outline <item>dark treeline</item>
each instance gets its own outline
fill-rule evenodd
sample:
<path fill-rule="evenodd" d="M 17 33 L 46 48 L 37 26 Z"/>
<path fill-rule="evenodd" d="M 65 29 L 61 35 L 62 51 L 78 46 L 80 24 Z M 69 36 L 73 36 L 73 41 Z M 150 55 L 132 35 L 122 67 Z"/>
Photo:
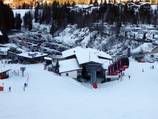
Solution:
<path fill-rule="evenodd" d="M 32 23 L 33 17 L 31 12 L 26 12 L 23 18 L 24 26 L 25 29 L 30 30 L 32 29 Z"/>
<path fill-rule="evenodd" d="M 156 9 L 152 9 L 150 4 L 142 4 L 142 5 L 134 3 L 127 3 L 123 4 L 123 3 L 116 4 L 106 3 L 106 1 L 99 4 L 96 0 L 91 0 L 90 2 L 90 6 L 86 8 L 82 8 L 76 7 L 75 2 L 71 3 L 67 2 L 61 5 L 59 2 L 55 1 L 50 5 L 46 4 L 41 4 L 43 5 L 36 3 L 36 5 L 34 14 L 33 16 L 31 12 L 26 13 L 22 19 L 19 13 L 14 16 L 12 9 L 7 5 L 4 5 L 3 2 L 0 2 L 0 30 L 5 34 L 6 34 L 12 29 L 22 30 L 21 29 L 21 25 L 23 20 L 24 29 L 25 27 L 28 31 L 32 29 L 32 25 L 33 17 L 34 16 L 35 22 L 37 22 L 41 24 L 51 24 L 52 26 L 50 30 L 52 34 L 56 32 L 57 30 L 65 28 L 68 24 L 77 24 L 78 27 L 92 26 L 95 23 L 100 23 L 115 24 L 119 27 L 123 24 L 137 24 L 135 25 L 144 24 L 149 24 L 158 25 L 158 10 Z M 24 5 L 24 9 L 26 5 Z"/>
<path fill-rule="evenodd" d="M 51 32 L 53 33 L 54 32 L 58 29 L 64 27 L 68 24 L 76 24 L 80 27 L 89 26 L 96 22 L 100 21 L 105 22 L 109 24 L 119 23 L 124 24 L 152 24 L 156 25 L 158 21 L 158 11 L 152 9 L 150 4 L 138 5 L 133 3 L 129 3 L 123 4 L 124 3 L 114 4 L 107 4 L 106 2 L 99 4 L 98 4 L 97 0 L 95 0 L 94 3 L 90 1 L 93 5 L 88 8 L 78 9 L 77 11 L 77 7 L 75 10 L 75 3 L 71 4 L 68 2 L 62 5 L 61 5 L 57 2 L 56 1 L 51 4 L 53 5 L 46 5 L 48 4 L 41 5 L 37 4 L 35 8 L 35 22 L 39 22 L 41 24 L 52 24 Z"/>
<path fill-rule="evenodd" d="M 13 28 L 14 26 L 14 15 L 12 10 L 8 5 L 4 5 L 2 1 L 0 1 L 0 30 L 4 31 L 5 32 L 6 32 Z"/>
<path fill-rule="evenodd" d="M 14 14 L 12 10 L 9 6 L 9 5 L 2 4 L 4 3 L 0 0 L 0 33 L 2 33 L 2 36 L 0 36 L 0 43 L 7 43 L 9 39 L 8 38 L 7 34 L 13 29 L 21 30 L 22 20 L 21 16 L 20 14 L 16 14 L 14 17 Z M 23 19 L 24 23 L 24 27 L 29 30 L 33 29 L 32 28 L 32 18 L 33 18 L 31 13 L 29 12 L 27 13 L 26 13 Z"/>
<path fill-rule="evenodd" d="M 14 16 L 12 10 L 8 5 L 4 5 L 2 1 L 0 0 L 0 31 L 2 35 L 0 37 L 0 43 L 4 43 L 8 42 L 8 38 L 7 33 L 10 29 L 14 28 Z"/>
<path fill-rule="evenodd" d="M 0 37 L 0 43 L 4 43 L 8 42 L 8 39 L 7 34 L 13 29 L 21 30 L 22 25 L 22 21 L 23 21 L 24 27 L 25 29 L 30 30 L 32 29 L 32 24 L 33 16 L 31 12 L 29 12 L 25 13 L 25 14 L 23 18 L 22 19 L 20 14 L 15 14 L 15 17 L 13 12 L 9 5 L 6 5 L 0 0 L 0 32 L 2 32 L 3 36 L 4 37 Z"/>
<path fill-rule="evenodd" d="M 22 19 L 20 14 L 15 14 L 15 16 L 11 7 L 10 9 L 10 6 L 5 4 L 0 0 L 0 29 L 2 32 L 6 32 L 7 33 L 12 29 L 14 29 L 21 30 L 22 20 L 24 23 L 24 27 L 29 30 L 33 29 L 32 28 L 32 24 L 33 16 L 31 12 L 26 12 L 23 18 Z"/>

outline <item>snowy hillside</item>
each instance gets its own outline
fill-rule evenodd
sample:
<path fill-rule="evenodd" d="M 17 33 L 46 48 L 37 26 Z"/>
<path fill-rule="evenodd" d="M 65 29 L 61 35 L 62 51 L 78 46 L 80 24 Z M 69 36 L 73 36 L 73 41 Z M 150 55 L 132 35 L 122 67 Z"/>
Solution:
<path fill-rule="evenodd" d="M 50 31 L 51 25 L 33 23 L 33 27 L 32 31 L 28 31 L 23 29 L 22 30 L 21 32 L 14 35 L 9 36 L 11 40 L 15 40 L 13 39 L 19 40 L 26 39 L 27 41 L 31 40 L 35 41 L 39 40 L 44 41 L 47 43 L 51 43 L 52 42 L 57 44 L 58 48 L 43 48 L 42 51 L 47 52 L 51 52 L 49 51 L 55 50 L 55 52 L 60 52 L 64 50 L 60 46 L 60 44 L 65 45 L 64 49 L 66 49 L 72 47 L 80 46 L 87 47 L 95 48 L 101 50 L 102 50 L 113 56 L 126 54 L 125 53 L 129 47 L 130 49 L 131 47 L 131 52 L 134 53 L 144 52 L 151 51 L 157 46 L 158 42 L 158 33 L 157 28 L 152 25 L 138 24 L 140 25 L 124 25 L 120 28 L 120 32 L 119 37 L 115 35 L 116 31 L 115 32 L 116 26 L 114 25 L 109 25 L 105 23 L 104 24 L 100 23 L 94 23 L 92 26 L 88 27 L 83 27 L 81 28 L 76 25 L 68 25 L 64 28 L 62 28 L 56 31 L 53 36 L 50 34 Z M 14 10 L 14 14 L 19 13 L 20 13 L 23 18 L 25 12 L 31 11 L 34 12 L 34 10 L 31 10 L 28 9 L 24 10 Z M 76 8 L 85 8 L 80 6 Z M 155 8 L 154 6 L 151 8 Z M 146 45 L 149 44 L 151 45 Z"/>
<path fill-rule="evenodd" d="M 125 75 L 122 80 L 114 81 L 100 85 L 97 90 L 92 89 L 88 84 L 82 84 L 70 78 L 66 77 L 60 77 L 54 74 L 43 69 L 43 64 L 28 65 L 24 65 L 26 68 L 26 72 L 25 77 L 19 76 L 14 75 L 14 72 L 9 79 L 0 81 L 0 84 L 4 83 L 5 91 L 0 93 L 0 119 L 36 119 L 34 118 L 42 119 L 53 119 L 51 118 L 60 119 L 101 119 L 105 118 L 112 119 L 158 119 L 157 109 L 158 111 L 158 92 L 157 94 L 158 86 L 158 82 L 157 78 L 158 70 L 158 63 L 152 64 L 144 63 L 140 64 L 132 60 L 129 69 L 125 73 Z M 13 65 L 5 65 L 5 67 L 13 68 L 11 72 L 20 68 L 21 65 L 17 64 Z M 25 92 L 23 90 L 23 83 L 28 80 L 28 86 Z M 8 86 L 12 86 L 12 91 L 8 93 Z M 151 65 L 155 65 L 155 69 L 151 69 Z M 4 64 L 0 64 L 0 67 L 4 67 Z M 128 74 L 132 77 L 129 79 Z M 141 71 L 144 70 L 144 72 Z"/>
<path fill-rule="evenodd" d="M 23 30 L 19 33 L 14 34 L 9 36 L 11 42 L 14 41 L 19 42 L 24 40 L 36 46 L 38 42 L 42 42 L 41 47 L 42 47 L 46 44 L 52 44 L 50 43 L 56 44 L 57 48 L 53 46 L 53 47 L 42 48 L 42 51 L 47 52 L 51 52 L 49 51 L 55 50 L 55 52 L 60 52 L 67 48 L 79 46 L 95 48 L 96 49 L 102 50 L 113 56 L 119 55 L 126 54 L 128 48 L 131 48 L 131 53 L 148 52 L 152 51 L 157 45 L 158 39 L 158 33 L 156 28 L 152 26 L 147 25 L 143 25 L 138 27 L 128 25 L 126 26 L 122 26 L 120 35 L 118 36 L 114 35 L 113 26 L 107 25 L 105 25 L 104 30 L 100 32 L 96 29 L 92 29 L 87 27 L 79 28 L 75 25 L 69 25 L 64 29 L 60 30 L 55 33 L 54 38 L 49 32 L 50 26 L 48 25 L 41 25 L 36 23 L 36 25 L 34 22 L 34 27 L 32 31 L 29 31 Z M 146 34 L 146 38 L 144 39 L 143 40 L 144 34 Z M 127 32 L 127 33 L 125 37 L 125 32 Z"/>
<path fill-rule="evenodd" d="M 126 48 L 131 48 L 132 53 L 138 53 L 141 51 L 145 51 L 143 52 L 150 51 L 157 45 L 156 42 L 158 41 L 157 37 L 158 33 L 156 28 L 151 25 L 142 25 L 138 26 L 132 25 L 122 26 L 121 30 L 120 31 L 120 35 L 118 36 L 114 35 L 115 33 L 115 31 L 113 30 L 115 26 L 111 25 L 107 25 L 105 24 L 103 29 L 101 30 L 96 28 L 94 29 L 86 27 L 82 28 L 79 28 L 75 25 L 70 25 L 68 26 L 56 36 L 54 38 L 55 40 L 64 44 L 68 44 L 68 45 L 73 47 L 78 46 L 90 47 L 105 51 L 114 56 L 118 54 L 122 54 L 128 49 Z M 145 33 L 145 37 L 144 39 L 144 35 Z"/>

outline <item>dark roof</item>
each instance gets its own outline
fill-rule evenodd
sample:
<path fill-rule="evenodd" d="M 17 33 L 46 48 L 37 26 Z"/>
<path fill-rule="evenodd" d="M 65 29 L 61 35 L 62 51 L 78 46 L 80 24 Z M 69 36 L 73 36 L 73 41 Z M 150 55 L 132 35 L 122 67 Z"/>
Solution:
<path fill-rule="evenodd" d="M 10 71 L 10 68 L 9 70 L 2 71 L 2 73 L 0 70 L 0 74 L 6 73 Z"/>

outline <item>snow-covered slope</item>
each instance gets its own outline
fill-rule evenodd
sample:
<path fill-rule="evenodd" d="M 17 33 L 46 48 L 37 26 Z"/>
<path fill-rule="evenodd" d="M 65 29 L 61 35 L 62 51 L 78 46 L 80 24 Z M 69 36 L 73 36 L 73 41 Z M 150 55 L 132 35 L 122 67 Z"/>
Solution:
<path fill-rule="evenodd" d="M 82 28 L 78 28 L 77 25 L 69 25 L 61 32 L 60 32 L 58 36 L 54 37 L 55 40 L 59 42 L 63 42 L 61 43 L 66 44 L 73 47 L 78 46 L 88 47 L 92 47 L 98 49 L 102 49 L 103 44 L 107 42 L 107 38 L 105 37 L 101 37 L 100 33 L 97 31 L 96 30 L 90 31 L 90 28 L 86 27 Z"/>
<path fill-rule="evenodd" d="M 142 51 L 146 51 L 144 49 L 146 45 L 146 44 L 143 43 L 148 41 L 148 42 L 152 44 L 158 44 L 158 39 L 157 37 L 158 33 L 157 28 L 153 25 L 139 24 L 139 26 L 135 25 L 129 25 L 131 24 L 126 25 L 122 25 L 120 29 L 120 37 L 116 37 L 115 33 L 117 29 L 115 25 L 109 25 L 105 23 L 98 22 L 86 27 L 81 28 L 76 25 L 67 25 L 63 30 L 62 28 L 58 30 L 57 30 L 55 34 L 52 35 L 56 37 L 52 37 L 50 33 L 50 31 L 51 25 L 42 24 L 34 23 L 33 21 L 33 27 L 32 31 L 27 32 L 29 31 L 23 29 L 23 27 L 21 33 L 14 34 L 9 36 L 10 39 L 15 39 L 20 40 L 18 39 L 36 40 L 34 41 L 41 40 L 48 41 L 52 42 L 59 43 L 66 46 L 67 47 L 74 47 L 79 46 L 95 48 L 106 52 L 113 56 L 119 55 L 123 55 L 124 53 L 123 54 L 124 50 L 126 52 L 129 46 L 131 49 L 133 53 L 138 53 Z M 21 10 L 15 9 L 13 14 L 20 13 L 22 17 L 24 16 L 25 12 L 31 11 L 33 14 L 34 10 L 33 9 L 31 10 L 32 9 Z M 147 51 L 151 51 L 156 46 L 150 45 L 149 49 Z M 54 48 L 56 49 L 54 50 L 60 51 L 62 50 Z M 78 7 L 82 9 L 85 7 Z M 144 38 L 144 35 L 146 35 L 146 38 Z"/>
<path fill-rule="evenodd" d="M 51 118 L 60 119 L 101 119 L 105 118 L 112 119 L 157 119 L 158 115 L 157 111 L 158 109 L 158 82 L 157 78 L 158 70 L 158 64 L 146 64 L 148 63 L 141 64 L 131 60 L 130 67 L 126 72 L 122 80 L 101 84 L 98 89 L 94 90 L 87 84 L 82 84 L 70 78 L 66 77 L 60 77 L 50 72 L 43 70 L 43 64 L 28 65 L 24 65 L 26 68 L 26 72 L 25 77 L 17 76 L 13 75 L 7 80 L 0 81 L 1 85 L 3 82 L 5 87 L 5 92 L 0 92 L 0 119 L 53 119 Z M 9 67 L 15 70 L 20 68 L 23 65 L 16 64 L 14 65 L 6 65 L 4 67 Z M 28 87 L 25 93 L 23 90 L 23 84 L 28 78 Z M 12 92 L 9 93 L 7 90 L 8 85 L 12 87 Z M 155 69 L 151 69 L 151 65 L 155 65 Z M 129 81 L 128 75 L 132 78 Z M 0 67 L 3 67 L 4 65 L 0 64 Z M 144 70 L 144 72 L 141 71 Z"/>

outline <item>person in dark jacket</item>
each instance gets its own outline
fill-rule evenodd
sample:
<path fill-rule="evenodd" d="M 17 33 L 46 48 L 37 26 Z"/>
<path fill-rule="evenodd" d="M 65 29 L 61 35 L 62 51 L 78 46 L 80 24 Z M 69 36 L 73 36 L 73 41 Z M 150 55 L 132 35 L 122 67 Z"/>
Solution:
<path fill-rule="evenodd" d="M 10 85 L 8 89 L 9 91 L 10 93 L 11 91 L 11 87 Z"/>
<path fill-rule="evenodd" d="M 27 86 L 29 85 L 26 83 L 24 83 L 23 91 L 24 90 L 25 91 Z"/>

